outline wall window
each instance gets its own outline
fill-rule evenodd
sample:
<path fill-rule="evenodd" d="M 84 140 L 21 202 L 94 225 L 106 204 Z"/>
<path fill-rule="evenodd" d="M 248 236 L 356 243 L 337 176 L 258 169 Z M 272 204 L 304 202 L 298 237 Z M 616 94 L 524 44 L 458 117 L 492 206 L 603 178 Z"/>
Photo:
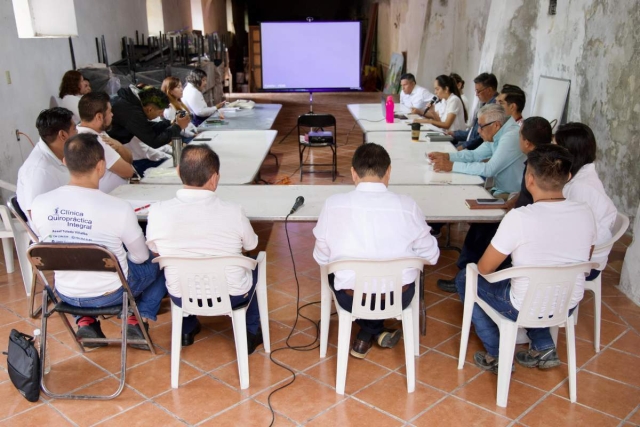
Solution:
<path fill-rule="evenodd" d="M 33 38 L 62 37 L 77 36 L 78 34 L 74 4 L 74 0 L 12 0 L 17 29 L 19 38 Z"/>

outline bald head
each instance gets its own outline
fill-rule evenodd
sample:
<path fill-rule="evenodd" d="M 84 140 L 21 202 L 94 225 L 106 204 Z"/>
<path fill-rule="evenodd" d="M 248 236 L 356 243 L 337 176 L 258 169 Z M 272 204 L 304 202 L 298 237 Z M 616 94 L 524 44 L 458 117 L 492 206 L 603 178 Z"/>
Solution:
<path fill-rule="evenodd" d="M 187 186 L 198 187 L 203 187 L 211 178 L 215 174 L 219 174 L 220 162 L 218 155 L 207 145 L 189 145 L 183 149 L 179 166 L 179 173 L 183 184 Z"/>

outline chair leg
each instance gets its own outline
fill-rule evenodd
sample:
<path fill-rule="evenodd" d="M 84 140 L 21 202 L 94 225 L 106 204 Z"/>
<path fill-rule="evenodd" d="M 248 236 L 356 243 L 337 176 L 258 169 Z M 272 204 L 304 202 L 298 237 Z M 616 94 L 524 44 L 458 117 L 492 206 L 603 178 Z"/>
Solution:
<path fill-rule="evenodd" d="M 262 328 L 263 342 L 265 353 L 270 353 L 270 341 L 269 320 L 268 299 L 266 281 L 266 271 L 267 265 L 265 256 L 265 260 L 259 264 L 258 281 L 256 288 L 256 295 L 259 309 L 261 328 Z"/>
<path fill-rule="evenodd" d="M 2 238 L 2 243 L 5 261 L 6 269 L 7 273 L 13 273 L 15 270 L 13 252 L 12 238 Z"/>
<path fill-rule="evenodd" d="M 331 311 L 332 297 L 330 289 L 328 288 L 328 284 L 322 283 L 321 286 L 321 309 L 320 332 L 320 358 L 326 357 L 328 342 L 328 338 L 330 321 Z"/>
<path fill-rule="evenodd" d="M 412 311 L 412 324 L 413 328 L 411 332 L 413 334 L 414 348 L 414 356 L 418 357 L 420 354 L 420 319 L 421 299 L 421 295 L 415 295 L 411 303 L 410 307 Z M 418 282 L 416 285 L 416 290 L 420 290 L 420 285 Z"/>
<path fill-rule="evenodd" d="M 511 373 L 517 333 L 517 326 L 514 322 L 506 321 L 499 325 L 500 335 L 500 340 L 499 351 L 500 361 L 498 367 L 497 402 L 497 406 L 502 407 L 507 407 L 508 396 L 509 392 Z"/>
<path fill-rule="evenodd" d="M 132 308 L 134 314 L 139 323 L 145 342 L 149 348 L 150 352 L 154 355 L 156 354 L 154 346 L 149 334 L 147 330 L 143 325 L 143 320 L 139 312 L 133 296 L 128 300 Z M 126 317 L 125 313 L 128 313 L 128 309 L 127 312 L 123 311 L 123 317 Z M 126 295 L 131 295 L 127 292 L 125 292 Z"/>
<path fill-rule="evenodd" d="M 32 282 L 33 268 L 27 257 L 26 253 L 31 241 L 29 236 L 26 231 L 20 230 L 14 230 L 14 241 L 18 258 L 20 268 L 25 288 L 25 292 L 28 296 L 30 292 L 30 285 Z"/>
<path fill-rule="evenodd" d="M 339 320 L 338 346 L 337 357 L 336 389 L 336 394 L 344 395 L 345 389 L 347 368 L 348 362 L 350 342 L 350 336 L 352 324 L 351 313 L 345 311 L 339 310 L 338 314 Z"/>
<path fill-rule="evenodd" d="M 570 402 L 575 403 L 577 399 L 576 372 L 576 359 L 575 336 L 575 327 L 573 318 L 570 315 L 567 319 L 566 328 L 566 334 L 567 354 L 569 374 L 569 380 Z"/>
<path fill-rule="evenodd" d="M 246 328 L 246 309 L 232 310 L 232 323 L 233 327 L 239 373 L 240 385 L 240 389 L 247 389 L 249 386 L 249 376 L 248 353 L 247 333 Z"/>
<path fill-rule="evenodd" d="M 179 387 L 179 377 L 181 354 L 181 344 L 182 346 L 181 338 L 183 318 L 183 312 L 182 308 L 175 305 L 172 300 L 171 305 L 172 322 L 171 343 L 171 387 L 175 389 Z"/>
<path fill-rule="evenodd" d="M 415 352 L 414 347 L 419 347 L 419 343 L 414 341 L 415 337 L 414 316 L 415 308 L 412 303 L 411 308 L 403 310 L 402 315 L 402 321 L 404 341 L 405 357 L 407 381 L 407 389 L 408 393 L 413 393 L 415 390 Z M 415 295 L 413 300 L 417 299 Z"/>
<path fill-rule="evenodd" d="M 601 321 L 601 309 L 602 305 L 601 298 L 601 276 L 598 276 L 593 282 L 594 302 L 595 305 L 594 310 L 595 317 L 594 322 L 594 344 L 595 352 L 599 354 L 600 348 L 600 343 Z"/>
<path fill-rule="evenodd" d="M 473 294 L 467 293 L 464 305 L 463 318 L 461 336 L 458 365 L 458 369 L 462 369 L 464 365 L 467 351 L 469 337 L 471 324 L 472 314 L 475 301 Z"/>
<path fill-rule="evenodd" d="M 578 320 L 579 310 L 580 304 L 578 304 L 575 309 L 573 313 L 574 319 L 574 324 L 576 325 L 578 324 Z M 586 292 L 586 289 L 585 290 Z"/>
<path fill-rule="evenodd" d="M 557 341 L 558 333 L 559 329 L 558 326 L 554 326 L 550 328 L 550 333 L 552 337 L 553 343 L 554 341 L 554 347 L 555 345 L 557 349 Z"/>
<path fill-rule="evenodd" d="M 29 316 L 32 318 L 36 318 L 41 311 L 42 311 L 42 307 L 39 307 L 34 310 L 36 289 L 37 281 L 36 272 L 32 270 L 32 276 L 30 288 L 31 289 L 29 299 Z M 43 289 L 43 293 L 45 292 Z"/>

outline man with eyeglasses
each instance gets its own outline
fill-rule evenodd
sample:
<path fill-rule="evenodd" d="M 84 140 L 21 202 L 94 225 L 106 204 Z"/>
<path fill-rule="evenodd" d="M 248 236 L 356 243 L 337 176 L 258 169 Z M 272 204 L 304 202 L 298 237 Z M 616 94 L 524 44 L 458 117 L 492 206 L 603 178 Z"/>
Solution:
<path fill-rule="evenodd" d="M 482 106 L 495 103 L 496 101 L 498 83 L 495 75 L 491 73 L 482 73 L 474 79 L 475 93 L 480 102 L 477 113 Z M 479 135 L 478 126 L 478 116 L 476 112 L 471 129 L 467 131 L 446 132 L 454 138 L 453 143 L 457 146 L 458 150 L 468 149 L 469 150 L 474 150 L 480 146 L 485 140 Z"/>

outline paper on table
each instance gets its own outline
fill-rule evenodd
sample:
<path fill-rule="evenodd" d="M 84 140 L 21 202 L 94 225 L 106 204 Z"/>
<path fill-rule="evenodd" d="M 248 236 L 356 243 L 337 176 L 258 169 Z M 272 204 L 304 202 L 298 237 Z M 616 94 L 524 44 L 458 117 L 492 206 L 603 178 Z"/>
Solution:
<path fill-rule="evenodd" d="M 147 178 L 154 177 L 177 176 L 177 168 L 176 168 L 170 167 L 172 168 L 151 168 L 146 171 L 145 170 L 144 177 Z"/>

